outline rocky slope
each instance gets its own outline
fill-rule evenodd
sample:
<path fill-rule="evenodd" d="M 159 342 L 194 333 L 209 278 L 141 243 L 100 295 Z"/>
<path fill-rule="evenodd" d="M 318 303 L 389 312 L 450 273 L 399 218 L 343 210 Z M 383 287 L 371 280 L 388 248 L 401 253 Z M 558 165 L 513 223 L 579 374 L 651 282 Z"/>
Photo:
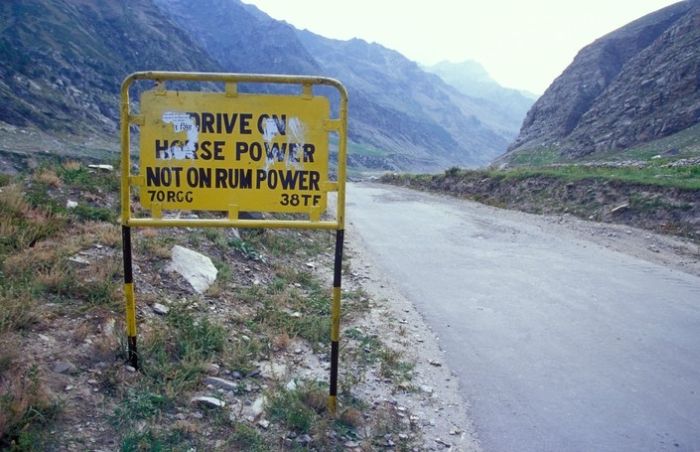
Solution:
<path fill-rule="evenodd" d="M 196 51 L 197 46 L 149 1 L 125 0 L 117 2 L 101 2 L 89 0 L 23 0 L 3 2 L 0 6 L 0 96 L 0 121 L 16 126 L 33 126 L 45 131 L 85 135 L 93 133 L 113 133 L 118 127 L 118 100 L 120 83 L 127 73 L 144 69 L 185 70 L 196 68 L 203 70 L 217 70 L 220 66 L 204 52 Z"/>
<path fill-rule="evenodd" d="M 466 165 L 484 164 L 501 151 L 515 134 L 514 128 L 503 127 L 500 121 L 489 118 L 495 107 L 481 105 L 456 91 L 441 80 L 423 71 L 414 63 L 395 51 L 357 39 L 346 41 L 328 39 L 307 31 L 300 31 L 283 22 L 274 20 L 254 7 L 230 0 L 202 0 L 197 8 L 191 8 L 188 2 L 181 0 L 155 0 L 164 13 L 169 15 L 228 71 L 240 72 L 318 74 L 339 78 L 348 88 L 351 100 L 349 136 L 353 143 L 350 164 L 385 169 L 433 169 L 457 164 Z"/>
<path fill-rule="evenodd" d="M 576 158 L 600 152 L 622 150 L 635 145 L 670 135 L 700 122 L 700 11 L 700 2 L 692 0 L 677 3 L 641 18 L 600 38 L 580 51 L 572 63 L 553 83 L 527 114 L 519 135 L 510 147 L 506 160 L 519 153 L 530 152 L 534 149 L 549 149 L 564 158 Z"/>
<path fill-rule="evenodd" d="M 390 149 L 392 154 L 384 168 L 391 169 L 392 165 L 398 168 L 430 169 L 455 165 L 477 165 L 486 163 L 488 156 L 498 154 L 508 141 L 508 134 L 487 125 L 475 114 L 475 109 L 467 108 L 468 99 L 434 75 L 425 73 L 418 65 L 392 50 L 357 39 L 342 41 L 327 39 L 307 31 L 299 32 L 300 40 L 314 55 L 320 63 L 324 74 L 341 79 L 348 87 L 352 100 L 351 120 L 352 138 L 381 149 Z"/>

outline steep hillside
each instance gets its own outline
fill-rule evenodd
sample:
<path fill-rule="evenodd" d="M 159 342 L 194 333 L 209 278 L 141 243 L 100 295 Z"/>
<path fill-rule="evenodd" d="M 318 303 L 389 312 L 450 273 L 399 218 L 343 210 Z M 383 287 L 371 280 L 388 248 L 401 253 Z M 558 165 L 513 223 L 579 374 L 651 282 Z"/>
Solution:
<path fill-rule="evenodd" d="M 359 40 L 335 41 L 296 29 L 236 0 L 200 0 L 195 7 L 185 0 L 122 0 L 104 3 L 94 0 L 11 0 L 0 5 L 0 103 L 0 151 L 41 152 L 87 156 L 115 151 L 117 144 L 119 84 L 128 73 L 139 70 L 216 71 L 328 75 L 342 80 L 350 91 L 350 164 L 359 168 L 433 170 L 455 165 L 470 166 L 484 164 L 503 151 L 514 134 L 482 100 L 466 96 L 394 51 Z"/>
<path fill-rule="evenodd" d="M 220 66 L 203 52 L 150 2 L 135 0 L 108 2 L 89 0 L 23 0 L 1 2 L 0 7 L 0 98 L 3 105 L 0 109 L 0 121 L 16 126 L 35 126 L 45 131 L 87 135 L 92 132 L 109 133 L 117 130 L 119 85 L 129 72 L 147 69 L 182 70 L 218 70 Z"/>
<path fill-rule="evenodd" d="M 354 125 L 354 139 L 359 142 L 368 142 L 375 147 L 394 151 L 396 160 L 405 160 L 406 164 L 398 164 L 399 168 L 413 168 L 457 165 L 476 165 L 485 163 L 489 155 L 496 155 L 504 146 L 505 136 L 484 124 L 473 112 L 466 109 L 467 101 L 461 94 L 434 75 L 424 72 L 418 65 L 392 50 L 357 39 L 341 41 L 324 38 L 307 31 L 298 33 L 304 44 L 320 63 L 324 74 L 342 79 L 349 88 L 352 98 L 351 126 Z"/>
<path fill-rule="evenodd" d="M 189 0 L 153 0 L 163 13 L 168 15 L 222 66 L 225 71 L 247 73 L 311 74 L 318 72 L 318 65 L 296 37 L 294 28 L 285 23 L 277 21 L 263 14 L 254 7 L 230 0 L 200 0 L 195 9 Z"/>
<path fill-rule="evenodd" d="M 479 117 L 490 117 L 513 136 L 516 136 L 526 114 L 538 96 L 513 89 L 503 87 L 493 80 L 485 69 L 476 61 L 468 60 L 458 63 L 453 63 L 446 60 L 424 69 L 439 75 L 444 81 L 458 89 L 461 93 L 474 99 L 482 109 Z"/>
<path fill-rule="evenodd" d="M 307 31 L 298 31 L 286 23 L 274 20 L 254 7 L 232 0 L 202 0 L 195 9 L 183 0 L 156 0 L 157 4 L 229 71 L 279 73 L 321 74 L 340 79 L 349 90 L 351 101 L 350 117 L 351 165 L 382 169 L 434 169 L 456 164 L 467 165 L 484 164 L 503 150 L 515 132 L 503 127 L 497 119 L 484 124 L 481 118 L 488 118 L 489 111 L 456 91 L 437 78 L 425 73 L 415 64 L 398 53 L 376 44 L 370 44 L 358 39 L 347 41 L 327 39 Z"/>
<path fill-rule="evenodd" d="M 581 50 L 572 63 L 553 83 L 528 113 L 518 137 L 510 147 L 505 160 L 511 160 L 519 154 L 541 151 L 551 152 L 554 159 L 570 159 L 593 155 L 600 152 L 617 151 L 673 134 L 700 122 L 700 84 L 697 79 L 700 68 L 700 2 L 693 0 L 678 3 L 643 17 L 603 37 Z"/>

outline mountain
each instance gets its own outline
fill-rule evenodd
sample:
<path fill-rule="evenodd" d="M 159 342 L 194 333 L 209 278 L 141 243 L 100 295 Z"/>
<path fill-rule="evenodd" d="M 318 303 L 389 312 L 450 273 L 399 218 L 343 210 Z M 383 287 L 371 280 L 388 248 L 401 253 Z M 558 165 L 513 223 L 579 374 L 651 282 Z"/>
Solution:
<path fill-rule="evenodd" d="M 0 144 L 0 149 L 56 153 L 91 153 L 97 139 L 113 151 L 117 146 L 119 87 L 126 74 L 139 70 L 205 71 L 326 75 L 342 80 L 350 93 L 349 163 L 356 167 L 381 169 L 434 170 L 456 165 L 468 166 L 483 165 L 502 152 L 515 134 L 482 99 L 467 96 L 395 51 L 357 39 L 346 41 L 328 39 L 273 19 L 256 8 L 236 0 L 200 0 L 195 4 L 185 0 L 8 0 L 0 4 Z M 275 91 L 269 85 L 263 91 Z"/>
<path fill-rule="evenodd" d="M 349 121 L 350 165 L 386 169 L 436 169 L 456 165 L 478 165 L 486 163 L 503 150 L 517 130 L 504 128 L 496 121 L 489 122 L 488 111 L 395 51 L 357 39 L 347 41 L 328 39 L 307 31 L 296 30 L 287 23 L 274 20 L 254 7 L 232 0 L 200 0 L 197 8 L 192 8 L 187 0 L 155 0 L 168 15 L 229 71 L 245 72 L 315 74 L 333 77 L 342 81 L 348 89 L 350 97 Z"/>
<path fill-rule="evenodd" d="M 508 161 L 519 155 L 536 152 L 551 152 L 556 158 L 572 159 L 612 152 L 617 152 L 680 132 L 700 122 L 700 1 L 694 0 L 677 3 L 645 16 L 600 38 L 580 51 L 571 64 L 553 83 L 529 111 L 517 138 L 510 146 L 508 153 L 503 160 Z"/>
<path fill-rule="evenodd" d="M 80 134 L 116 132 L 118 125 L 118 100 L 121 81 L 130 72 L 147 69 L 184 70 L 199 68 L 204 71 L 219 71 L 220 66 L 183 33 L 149 1 L 128 0 L 104 2 L 97 0 L 17 0 L 0 2 L 0 102 L 0 121 L 16 126 L 33 126 L 42 130 Z"/>
<path fill-rule="evenodd" d="M 482 106 L 479 117 L 493 117 L 494 123 L 516 136 L 526 114 L 537 98 L 534 94 L 503 87 L 494 80 L 480 63 L 472 60 L 468 60 L 458 63 L 444 61 L 424 68 L 426 71 L 437 74 L 447 83 L 458 89 L 461 93 L 473 99 Z"/>
<path fill-rule="evenodd" d="M 252 73 L 299 74 L 312 74 L 319 71 L 318 64 L 296 37 L 296 30 L 286 23 L 274 20 L 251 5 L 247 5 L 235 0 L 199 0 L 194 8 L 190 0 L 153 0 L 163 13 L 169 17 L 189 36 L 228 72 Z"/>
<path fill-rule="evenodd" d="M 347 85 L 351 96 L 350 125 L 351 131 L 350 138 L 361 143 L 368 143 L 374 148 L 390 150 L 388 162 L 399 168 L 428 169 L 458 165 L 480 165 L 486 163 L 484 157 L 498 154 L 508 140 L 508 135 L 484 123 L 474 110 L 466 107 L 468 99 L 436 76 L 425 72 L 418 65 L 392 50 L 357 39 L 341 41 L 324 38 L 303 30 L 299 35 L 302 42 L 314 55 L 321 65 L 322 74 L 340 79 Z"/>

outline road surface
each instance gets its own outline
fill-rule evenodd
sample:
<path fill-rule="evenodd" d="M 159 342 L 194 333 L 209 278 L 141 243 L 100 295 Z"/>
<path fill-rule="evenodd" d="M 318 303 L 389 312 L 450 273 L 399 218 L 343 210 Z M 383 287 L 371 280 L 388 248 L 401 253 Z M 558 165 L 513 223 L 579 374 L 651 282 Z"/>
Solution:
<path fill-rule="evenodd" d="M 439 337 L 450 367 L 459 378 L 462 395 L 471 405 L 471 415 L 482 449 L 492 451 L 700 451 L 700 278 L 602 247 L 558 225 L 536 216 L 493 208 L 451 198 L 380 185 L 349 184 L 347 200 L 347 218 L 378 265 L 416 307 Z"/>

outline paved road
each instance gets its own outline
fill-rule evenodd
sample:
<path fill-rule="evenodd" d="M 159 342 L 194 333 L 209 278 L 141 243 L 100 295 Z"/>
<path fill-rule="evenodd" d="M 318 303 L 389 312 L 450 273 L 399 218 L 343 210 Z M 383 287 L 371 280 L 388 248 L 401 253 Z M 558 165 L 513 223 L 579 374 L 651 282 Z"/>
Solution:
<path fill-rule="evenodd" d="M 484 451 L 700 451 L 700 278 L 608 250 L 538 218 L 453 199 L 382 186 L 350 184 L 348 195 L 348 218 L 380 266 L 413 303 L 438 335 L 452 370 L 458 375 L 464 398 L 472 404 L 471 414 Z"/>

